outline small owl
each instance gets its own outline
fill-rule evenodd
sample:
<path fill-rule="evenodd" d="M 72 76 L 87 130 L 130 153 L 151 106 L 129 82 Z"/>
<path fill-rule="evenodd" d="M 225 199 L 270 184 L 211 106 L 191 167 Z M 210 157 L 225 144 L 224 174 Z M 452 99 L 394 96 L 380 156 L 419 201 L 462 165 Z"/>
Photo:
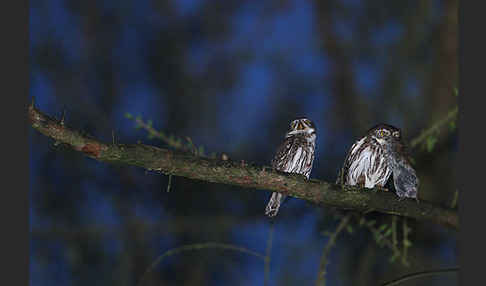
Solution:
<path fill-rule="evenodd" d="M 405 145 L 402 140 L 400 129 L 390 125 L 384 124 L 380 124 L 370 129 L 366 135 L 353 144 L 345 160 L 344 165 L 336 181 L 337 184 L 354 185 L 362 186 L 368 188 L 378 187 L 383 188 L 392 173 L 396 193 L 401 199 L 406 197 L 413 198 L 417 198 L 417 193 L 419 181 L 414 170 L 409 161 Z"/>
<path fill-rule="evenodd" d="M 301 174 L 309 178 L 312 167 L 315 154 L 315 150 L 316 130 L 313 122 L 305 118 L 293 120 L 290 125 L 290 130 L 286 133 L 284 142 L 280 145 L 272 162 L 272 167 L 277 170 L 284 172 Z M 273 192 L 266 207 L 265 214 L 272 218 L 277 215 L 281 202 L 284 200 L 285 196 L 279 193 Z"/>

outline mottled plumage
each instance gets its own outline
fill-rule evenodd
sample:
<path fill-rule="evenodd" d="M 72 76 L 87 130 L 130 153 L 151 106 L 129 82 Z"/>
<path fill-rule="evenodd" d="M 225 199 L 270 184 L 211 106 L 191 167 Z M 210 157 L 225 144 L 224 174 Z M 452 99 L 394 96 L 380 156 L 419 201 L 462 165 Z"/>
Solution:
<path fill-rule="evenodd" d="M 411 165 L 409 160 L 409 156 L 408 151 L 405 145 L 401 140 L 397 140 L 390 144 L 385 147 L 386 151 L 385 153 L 391 170 L 393 175 L 393 180 L 396 193 L 400 198 L 413 198 L 418 199 L 417 196 L 419 181 L 415 171 Z"/>
<path fill-rule="evenodd" d="M 385 124 L 380 124 L 370 129 L 366 135 L 353 144 L 346 158 L 342 169 L 337 179 L 336 183 L 342 183 L 346 185 L 357 185 L 369 188 L 379 187 L 383 188 L 392 174 L 396 193 L 400 198 L 407 197 L 416 198 L 419 181 L 414 170 L 410 164 L 404 143 L 402 142 L 401 131 L 397 128 L 393 126 Z"/>
<path fill-rule="evenodd" d="M 284 172 L 301 174 L 309 178 L 313 163 L 314 158 L 316 133 L 314 125 L 310 120 L 305 118 L 301 119 L 297 119 L 291 122 L 290 129 L 286 134 L 284 142 L 280 145 L 272 162 L 272 167 L 277 170 Z M 273 218 L 278 212 L 281 202 L 284 200 L 285 196 L 279 193 L 273 192 L 266 207 L 265 214 Z"/>

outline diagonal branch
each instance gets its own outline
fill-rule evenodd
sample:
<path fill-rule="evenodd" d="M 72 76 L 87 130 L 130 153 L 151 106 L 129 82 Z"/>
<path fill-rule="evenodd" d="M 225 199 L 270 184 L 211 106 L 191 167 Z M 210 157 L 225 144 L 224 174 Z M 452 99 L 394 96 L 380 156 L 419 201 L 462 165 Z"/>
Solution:
<path fill-rule="evenodd" d="M 439 206 L 423 201 L 418 203 L 414 200 L 405 200 L 399 201 L 394 194 L 360 189 L 356 187 L 346 187 L 318 180 L 306 180 L 303 176 L 287 174 L 275 171 L 268 167 L 256 166 L 232 161 L 198 157 L 191 154 L 156 147 L 142 144 L 107 144 L 87 136 L 62 124 L 57 120 L 41 112 L 31 104 L 28 110 L 28 116 L 32 127 L 41 133 L 80 152 L 89 157 L 102 162 L 136 166 L 152 171 L 209 182 L 238 186 L 244 188 L 273 191 L 294 197 L 299 198 L 320 206 L 330 206 L 338 208 L 359 211 L 373 211 L 429 221 L 455 228 L 459 227 L 457 211 Z"/>
<path fill-rule="evenodd" d="M 325 285 L 325 280 L 327 260 L 328 257 L 332 247 L 333 247 L 337 238 L 342 231 L 347 225 L 351 217 L 350 213 L 340 220 L 340 222 L 336 229 L 329 238 L 329 240 L 326 245 L 324 249 L 322 254 L 319 268 L 318 277 L 316 281 L 316 286 L 323 285 Z"/>
<path fill-rule="evenodd" d="M 420 135 L 416 138 L 411 141 L 410 144 L 411 148 L 413 148 L 417 147 L 421 144 L 426 141 L 427 138 L 434 134 L 438 134 L 439 132 L 444 126 L 457 118 L 458 111 L 458 107 L 456 106 L 455 108 L 448 112 L 447 116 L 446 116 L 434 124 L 434 125 L 427 129 L 422 131 Z"/>

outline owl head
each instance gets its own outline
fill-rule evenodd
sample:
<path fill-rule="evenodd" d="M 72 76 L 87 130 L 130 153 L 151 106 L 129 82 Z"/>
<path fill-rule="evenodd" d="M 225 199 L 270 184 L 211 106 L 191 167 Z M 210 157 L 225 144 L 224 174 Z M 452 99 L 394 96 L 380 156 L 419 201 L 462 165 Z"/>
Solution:
<path fill-rule="evenodd" d="M 401 130 L 398 128 L 391 125 L 385 124 L 379 124 L 369 129 L 367 135 L 376 140 L 380 145 L 383 145 L 392 143 L 397 142 L 401 142 Z"/>
<path fill-rule="evenodd" d="M 287 132 L 288 135 L 299 134 L 303 133 L 306 134 L 315 135 L 316 133 L 316 129 L 314 123 L 310 120 L 306 118 L 299 118 L 301 119 L 296 119 L 291 122 L 290 125 L 290 129 L 288 133 Z"/>

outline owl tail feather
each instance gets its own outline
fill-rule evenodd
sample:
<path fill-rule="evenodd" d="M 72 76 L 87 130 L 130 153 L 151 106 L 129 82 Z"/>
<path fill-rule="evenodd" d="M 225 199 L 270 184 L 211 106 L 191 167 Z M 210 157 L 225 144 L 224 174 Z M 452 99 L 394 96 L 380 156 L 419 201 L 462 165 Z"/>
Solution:
<path fill-rule="evenodd" d="M 285 196 L 279 193 L 273 192 L 269 201 L 266 207 L 265 214 L 270 217 L 274 217 L 277 215 L 281 203 L 285 197 Z"/>

